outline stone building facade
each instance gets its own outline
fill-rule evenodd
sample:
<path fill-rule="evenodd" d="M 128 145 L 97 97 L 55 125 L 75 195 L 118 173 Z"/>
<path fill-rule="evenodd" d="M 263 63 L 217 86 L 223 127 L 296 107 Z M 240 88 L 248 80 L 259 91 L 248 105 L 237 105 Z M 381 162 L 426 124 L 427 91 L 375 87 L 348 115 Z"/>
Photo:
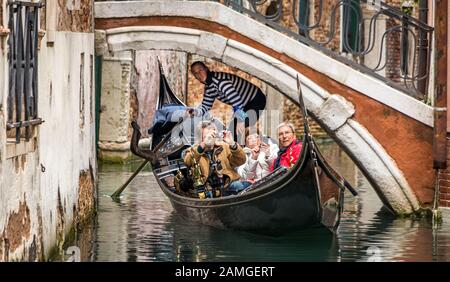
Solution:
<path fill-rule="evenodd" d="M 38 49 L 33 56 L 25 46 L 24 53 L 38 59 L 38 67 L 36 77 L 26 75 L 18 80 L 24 80 L 24 90 L 29 83 L 37 86 L 34 98 L 29 96 L 36 104 L 36 118 L 41 119 L 43 123 L 38 122 L 28 127 L 28 139 L 22 125 L 15 120 L 10 120 L 10 114 L 17 111 L 21 106 L 14 102 L 15 98 L 23 99 L 21 87 L 11 88 L 14 73 L 10 71 L 11 63 L 8 59 L 9 52 L 16 52 L 8 45 L 8 39 L 12 37 L 15 26 L 7 26 L 11 15 L 6 0 L 0 0 L 0 183 L 0 261 L 38 261 L 47 260 L 56 252 L 62 253 L 66 236 L 79 226 L 95 212 L 96 198 L 96 171 L 97 166 L 95 146 L 94 53 L 93 3 L 89 0 L 69 1 L 39 1 L 46 5 L 39 9 Z M 20 127 L 20 132 L 13 127 L 15 121 Z"/>

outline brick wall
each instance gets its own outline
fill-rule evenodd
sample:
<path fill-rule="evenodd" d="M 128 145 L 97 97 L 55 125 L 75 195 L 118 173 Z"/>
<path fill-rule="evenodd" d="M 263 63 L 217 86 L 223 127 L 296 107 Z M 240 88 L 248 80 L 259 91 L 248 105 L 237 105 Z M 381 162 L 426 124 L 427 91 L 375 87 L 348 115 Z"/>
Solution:
<path fill-rule="evenodd" d="M 386 77 L 395 81 L 400 82 L 400 32 L 392 32 L 387 35 L 386 42 L 387 46 L 386 51 Z M 392 6 L 396 7 L 400 7 L 400 0 L 387 0 L 386 3 Z M 386 29 L 389 29 L 399 24 L 396 21 L 389 19 L 386 25 Z"/>
<path fill-rule="evenodd" d="M 293 8 L 293 4 L 291 0 L 283 1 L 282 2 L 282 15 L 280 19 L 280 23 L 285 27 L 289 29 L 294 32 L 298 33 L 298 29 L 297 25 L 296 25 L 292 15 Z"/>
<path fill-rule="evenodd" d="M 94 32 L 93 27 L 92 20 L 93 22 L 94 5 L 93 1 L 89 0 L 81 0 L 77 1 L 58 1 L 59 13 L 58 17 L 57 30 L 60 31 L 85 32 Z"/>
<path fill-rule="evenodd" d="M 302 136 L 304 132 L 303 121 L 302 115 L 299 107 L 290 100 L 284 97 L 283 96 L 283 101 L 285 117 L 285 120 L 289 121 L 293 123 L 296 129 L 296 136 Z M 314 137 L 319 138 L 327 138 L 328 136 L 326 132 L 321 128 L 319 124 L 314 121 L 313 119 L 309 118 L 309 123 L 311 132 Z"/>
<path fill-rule="evenodd" d="M 386 53 L 386 77 L 394 81 L 401 82 L 401 32 L 392 32 L 387 36 L 386 40 L 387 44 Z M 409 68 L 411 67 L 414 60 L 413 55 L 415 50 L 413 49 L 414 43 L 412 40 L 411 34 L 409 37 L 410 49 L 408 50 L 409 62 Z M 386 29 L 389 29 L 393 27 L 401 24 L 399 20 L 388 19 Z M 401 9 L 401 0 L 386 0 L 385 2 L 390 5 L 397 8 Z M 418 18 L 418 7 L 414 7 L 411 16 Z M 409 75 L 412 75 L 412 69 L 409 70 Z M 415 68 L 416 75 L 418 70 Z M 417 63 L 418 57 L 415 58 Z M 415 67 L 417 68 L 417 64 Z"/>
<path fill-rule="evenodd" d="M 330 28 L 332 23 L 331 20 L 331 16 L 333 9 L 340 1 L 336 0 L 324 1 L 318 0 L 314 0 L 310 7 L 309 24 L 310 26 L 320 21 L 319 28 L 315 29 L 310 36 L 316 41 L 321 43 L 328 41 L 331 35 L 332 30 Z M 340 8 L 337 8 L 334 21 L 335 27 L 334 35 L 332 40 L 327 44 L 323 46 L 336 52 L 340 52 L 340 12 Z M 320 3 L 322 6 L 322 13 L 320 16 Z"/>
<path fill-rule="evenodd" d="M 450 207 L 450 136 L 448 136 L 447 141 L 447 169 L 445 170 L 441 170 L 438 177 L 439 181 L 439 187 L 440 195 L 439 193 L 440 205 L 442 207 Z"/>

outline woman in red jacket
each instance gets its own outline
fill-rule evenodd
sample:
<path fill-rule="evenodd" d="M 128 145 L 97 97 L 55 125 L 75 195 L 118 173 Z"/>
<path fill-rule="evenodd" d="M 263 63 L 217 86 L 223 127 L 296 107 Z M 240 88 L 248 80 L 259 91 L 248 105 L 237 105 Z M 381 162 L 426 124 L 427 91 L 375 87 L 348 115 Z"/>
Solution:
<path fill-rule="evenodd" d="M 300 155 L 302 148 L 302 142 L 296 139 L 295 133 L 295 129 L 293 124 L 288 122 L 283 122 L 278 126 L 278 130 L 279 144 L 280 149 L 278 153 L 278 156 L 273 162 L 270 170 L 272 171 L 281 166 L 285 167 L 290 168 L 296 163 Z"/>

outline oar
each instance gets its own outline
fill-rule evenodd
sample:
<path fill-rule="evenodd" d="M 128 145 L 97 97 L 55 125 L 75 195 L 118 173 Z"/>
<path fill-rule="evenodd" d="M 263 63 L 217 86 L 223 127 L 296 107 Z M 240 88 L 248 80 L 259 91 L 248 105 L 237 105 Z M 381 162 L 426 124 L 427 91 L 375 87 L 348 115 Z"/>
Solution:
<path fill-rule="evenodd" d="M 145 160 L 137 169 L 128 179 L 125 183 L 114 192 L 111 196 L 114 199 L 112 200 L 117 200 L 119 199 L 121 194 L 125 189 L 144 167 L 148 164 L 149 160 Z"/>
<path fill-rule="evenodd" d="M 118 200 L 121 194 L 125 189 L 128 185 L 136 176 L 145 166 L 145 165 L 150 161 L 146 159 L 122 186 L 117 189 L 111 196 L 114 200 Z M 167 134 L 162 140 L 152 151 L 154 154 L 170 139 L 171 135 Z M 184 120 L 180 120 L 174 127 L 178 126 Z M 152 159 L 152 163 L 153 165 L 153 161 Z"/>

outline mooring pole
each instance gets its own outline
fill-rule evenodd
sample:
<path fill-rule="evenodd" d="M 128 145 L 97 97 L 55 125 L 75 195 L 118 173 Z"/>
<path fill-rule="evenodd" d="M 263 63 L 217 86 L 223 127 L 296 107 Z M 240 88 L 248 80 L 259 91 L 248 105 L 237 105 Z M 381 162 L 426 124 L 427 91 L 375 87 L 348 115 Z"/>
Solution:
<path fill-rule="evenodd" d="M 447 95 L 448 90 L 447 83 L 447 64 L 448 56 L 447 51 L 448 41 L 447 37 L 448 21 L 448 0 L 436 0 L 435 15 L 435 44 L 436 48 L 435 55 L 435 96 L 434 119 L 433 158 L 433 167 L 436 169 L 445 169 L 447 156 L 446 147 L 447 123 Z"/>
<path fill-rule="evenodd" d="M 433 210 L 433 225 L 434 227 L 437 218 L 439 203 L 440 202 L 439 171 L 446 169 L 447 165 L 447 104 L 448 88 L 447 84 L 448 52 L 448 0 L 437 0 L 435 3 L 435 47 L 435 72 L 434 115 L 433 138 L 433 166 L 436 171 L 435 196 Z"/>

